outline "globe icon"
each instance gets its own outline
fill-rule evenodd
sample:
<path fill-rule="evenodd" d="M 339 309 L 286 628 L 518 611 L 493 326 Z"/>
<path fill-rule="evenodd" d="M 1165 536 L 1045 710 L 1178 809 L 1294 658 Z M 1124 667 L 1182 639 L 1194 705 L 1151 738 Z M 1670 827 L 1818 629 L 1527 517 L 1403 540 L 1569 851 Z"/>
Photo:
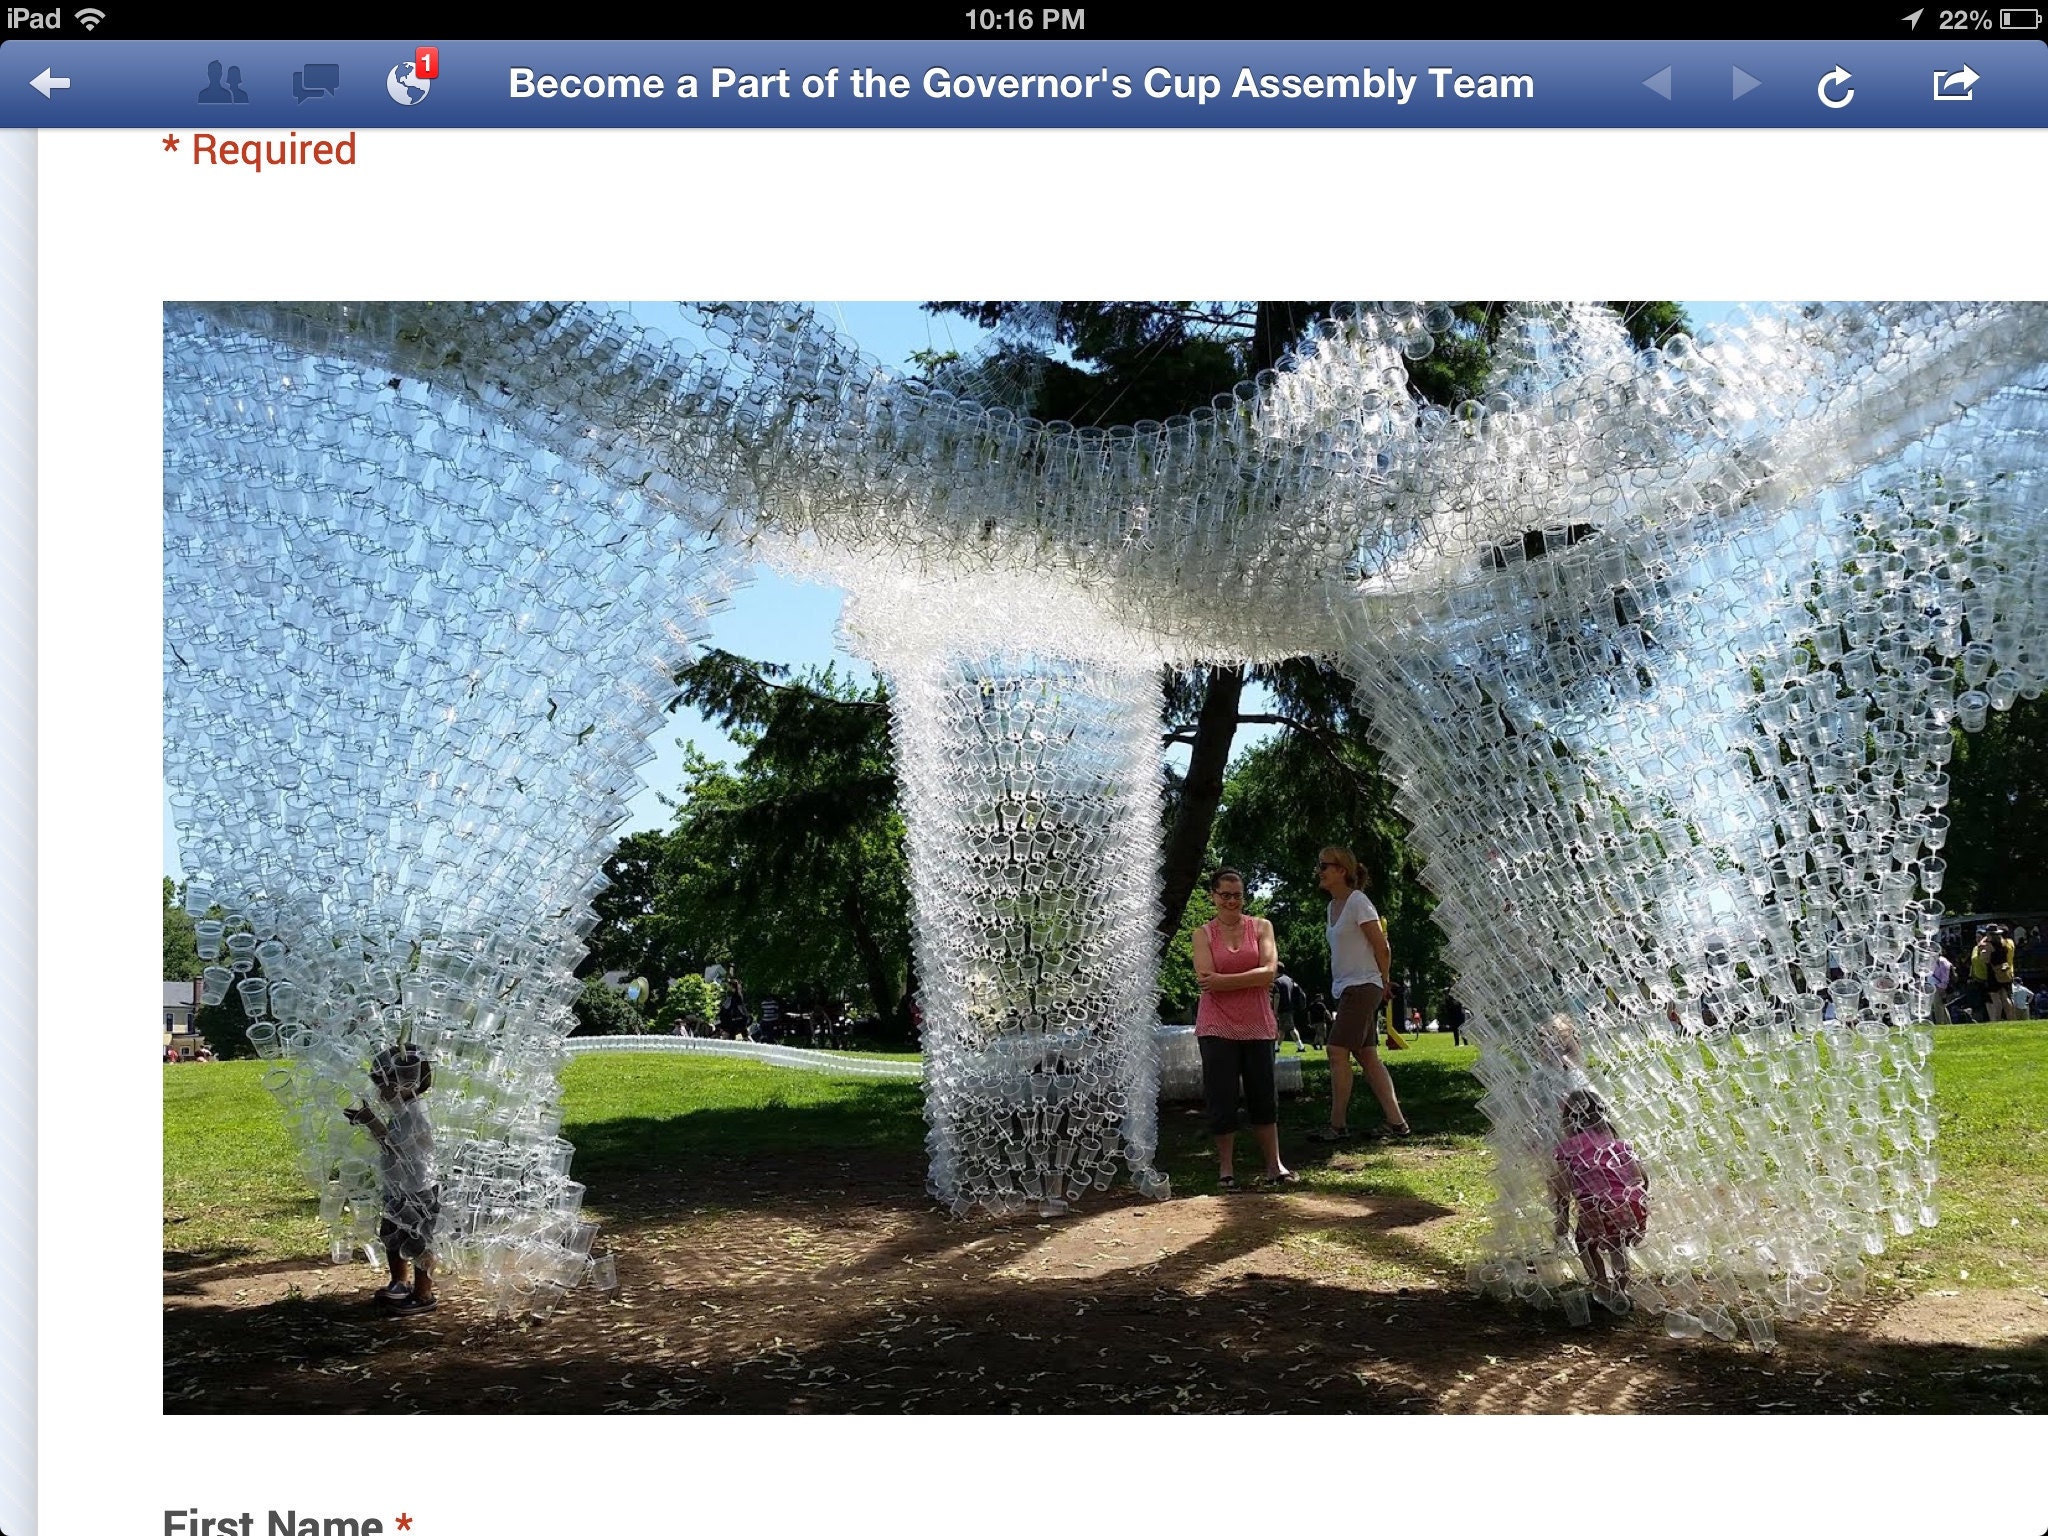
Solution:
<path fill-rule="evenodd" d="M 415 61 L 407 60 L 393 67 L 387 75 L 387 92 L 394 101 L 403 106 L 413 106 L 425 100 L 431 87 L 431 81 L 417 77 Z"/>

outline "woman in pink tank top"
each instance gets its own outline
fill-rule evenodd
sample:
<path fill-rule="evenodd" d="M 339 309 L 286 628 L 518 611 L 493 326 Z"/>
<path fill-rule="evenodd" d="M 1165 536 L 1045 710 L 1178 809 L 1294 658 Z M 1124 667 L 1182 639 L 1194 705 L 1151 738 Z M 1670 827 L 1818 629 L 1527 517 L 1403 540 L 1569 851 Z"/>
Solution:
<path fill-rule="evenodd" d="M 1195 931 L 1192 958 L 1201 995 L 1196 1017 L 1196 1037 L 1201 1056 L 1210 1130 L 1218 1147 L 1218 1188 L 1229 1193 L 1239 1189 L 1233 1162 L 1240 1082 L 1243 1086 L 1248 1118 L 1265 1159 L 1264 1185 L 1291 1184 L 1299 1178 L 1280 1161 L 1277 1133 L 1277 1098 L 1274 1063 L 1278 1033 L 1269 995 L 1279 967 L 1271 923 L 1244 914 L 1244 882 L 1238 871 L 1224 868 L 1211 877 L 1210 888 L 1219 916 Z"/>

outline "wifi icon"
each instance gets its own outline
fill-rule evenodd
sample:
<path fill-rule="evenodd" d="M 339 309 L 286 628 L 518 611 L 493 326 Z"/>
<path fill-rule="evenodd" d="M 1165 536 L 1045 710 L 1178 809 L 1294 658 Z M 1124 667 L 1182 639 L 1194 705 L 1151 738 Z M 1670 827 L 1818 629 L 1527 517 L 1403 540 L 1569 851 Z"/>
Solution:
<path fill-rule="evenodd" d="M 95 7 L 85 7 L 74 12 L 74 19 L 90 33 L 105 18 L 105 12 Z"/>

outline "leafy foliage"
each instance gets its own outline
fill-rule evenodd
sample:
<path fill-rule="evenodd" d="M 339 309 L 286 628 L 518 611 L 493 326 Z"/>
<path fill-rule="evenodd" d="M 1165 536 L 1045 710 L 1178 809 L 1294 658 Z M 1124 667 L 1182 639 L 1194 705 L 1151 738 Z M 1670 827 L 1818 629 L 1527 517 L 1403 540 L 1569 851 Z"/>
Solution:
<path fill-rule="evenodd" d="M 637 832 L 624 837 L 603 870 L 609 883 L 591 903 L 598 923 L 590 938 L 588 953 L 577 974 L 587 976 L 616 971 L 649 978 L 658 998 L 673 977 L 691 969 L 694 955 L 686 933 L 680 930 L 658 901 L 667 839 L 659 832 Z"/>
<path fill-rule="evenodd" d="M 1159 969 L 1158 988 L 1159 995 L 1158 1008 L 1161 1021 L 1192 1024 L 1200 996 L 1193 969 L 1193 941 L 1196 930 L 1216 916 L 1215 908 L 1206 886 L 1198 886 L 1186 904 L 1174 936 L 1164 949 Z M 1247 900 L 1246 911 L 1255 915 L 1269 915 L 1258 901 Z"/>
<path fill-rule="evenodd" d="M 1273 359 L 1256 357 L 1262 306 L 1250 303 L 1067 303 L 947 302 L 926 306 L 936 312 L 961 314 L 996 333 L 995 343 L 985 355 L 967 362 L 947 358 L 935 375 L 948 389 L 1016 406 L 1041 419 L 1104 427 L 1158 419 L 1200 408 Z M 1295 326 L 1305 321 L 1310 306 L 1279 306 L 1303 311 Z"/>
<path fill-rule="evenodd" d="M 678 1024 L 687 1025 L 694 1033 L 715 1019 L 720 1001 L 719 989 L 702 975 L 692 973 L 675 979 L 655 1017 L 656 1028 L 665 1032 L 673 1032 Z"/>
<path fill-rule="evenodd" d="M 577 1022 L 571 1033 L 576 1036 L 639 1034 L 645 1031 L 645 1018 L 623 994 L 606 985 L 599 975 L 586 978 L 582 991 L 571 1006 Z"/>
<path fill-rule="evenodd" d="M 195 1016 L 195 1025 L 216 1058 L 223 1060 L 251 1058 L 257 1054 L 247 1038 L 247 1029 L 250 1022 L 238 990 L 230 987 L 222 1004 L 200 1007 Z"/>
<path fill-rule="evenodd" d="M 1434 900 L 1420 883 L 1405 841 L 1405 825 L 1391 807 L 1390 785 L 1380 772 L 1377 754 L 1363 740 L 1363 723 L 1349 713 L 1340 715 L 1341 728 L 1325 735 L 1298 730 L 1263 742 L 1244 753 L 1233 767 L 1213 840 L 1216 861 L 1241 869 L 1274 925 L 1280 957 L 1296 980 L 1311 992 L 1328 994 L 1327 899 L 1315 881 L 1317 851 L 1332 843 L 1351 848 L 1370 877 L 1367 892 L 1386 921 L 1395 977 L 1407 986 L 1410 1001 L 1419 1006 L 1448 985 L 1441 933 L 1433 921 Z"/>
<path fill-rule="evenodd" d="M 682 701 L 696 704 L 749 748 L 736 771 L 698 765 L 670 839 L 677 909 L 696 932 L 713 934 L 751 997 L 777 990 L 793 997 L 830 998 L 865 994 L 870 1012 L 882 1020 L 902 1019 L 910 964 L 908 874 L 884 688 L 856 686 L 827 666 L 788 680 L 787 670 L 713 650 L 679 675 Z"/>
<path fill-rule="evenodd" d="M 184 910 L 179 889 L 170 877 L 163 877 L 163 981 L 192 981 L 198 979 L 204 966 L 198 958 L 193 920 Z"/>
<path fill-rule="evenodd" d="M 689 751 L 672 829 L 625 839 L 607 870 L 615 882 L 601 900 L 587 968 L 643 969 L 668 994 L 713 961 L 727 964 L 751 998 L 774 992 L 793 999 L 863 998 L 870 1014 L 904 1027 L 910 964 L 908 876 L 884 688 L 857 686 L 827 667 L 791 677 L 787 669 L 712 649 L 678 675 L 678 704 L 694 704 L 747 749 L 739 764 L 728 766 Z M 672 1007 L 665 1001 L 658 1018 L 686 1017 L 695 995 Z"/>
<path fill-rule="evenodd" d="M 2022 699 L 2006 712 L 1991 712 L 1982 731 L 1974 735 L 1955 731 L 1955 752 L 1948 769 L 1951 782 L 1950 835 L 1942 853 L 1948 868 L 1941 899 L 1949 910 L 1960 913 L 2037 909 L 2044 872 L 2048 870 L 2048 699 Z"/>
<path fill-rule="evenodd" d="M 170 877 L 163 877 L 163 981 L 196 981 L 207 963 L 199 958 L 193 918 L 183 908 L 182 891 Z M 238 992 L 230 988 L 222 1004 L 199 1007 L 193 1023 L 215 1057 L 223 1060 L 254 1057 L 255 1052 L 245 1035 L 249 1021 Z"/>

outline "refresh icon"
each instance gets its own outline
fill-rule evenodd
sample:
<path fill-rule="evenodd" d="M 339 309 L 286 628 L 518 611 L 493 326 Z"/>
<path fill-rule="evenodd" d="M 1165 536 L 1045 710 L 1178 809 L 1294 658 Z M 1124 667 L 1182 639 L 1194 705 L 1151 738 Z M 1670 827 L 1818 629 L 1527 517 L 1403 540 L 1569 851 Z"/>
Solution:
<path fill-rule="evenodd" d="M 1831 109 L 1845 108 L 1854 100 L 1855 88 L 1840 89 L 1852 78 L 1851 72 L 1838 65 L 1821 77 L 1817 85 L 1817 94 L 1822 104 Z"/>

